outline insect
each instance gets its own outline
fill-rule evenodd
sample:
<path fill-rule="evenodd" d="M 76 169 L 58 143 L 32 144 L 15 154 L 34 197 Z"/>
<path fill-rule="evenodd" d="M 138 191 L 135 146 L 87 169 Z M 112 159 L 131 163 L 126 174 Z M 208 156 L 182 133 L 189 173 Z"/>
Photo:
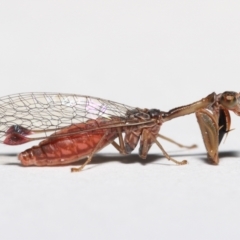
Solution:
<path fill-rule="evenodd" d="M 151 147 L 154 142 L 159 147 L 166 158 L 178 164 L 186 164 L 187 160 L 178 161 L 169 156 L 157 139 L 159 137 L 176 144 L 181 147 L 186 147 L 174 141 L 159 134 L 160 128 L 163 123 L 177 117 L 196 112 L 210 117 L 207 113 L 200 111 L 202 109 L 212 109 L 212 105 L 215 101 L 216 94 L 213 93 L 202 99 L 189 105 L 175 108 L 167 112 L 156 109 L 136 108 L 104 99 L 87 96 L 70 94 L 50 93 L 21 93 L 19 94 L 11 95 L 0 98 L 0 142 L 9 145 L 18 145 L 37 140 L 42 140 L 38 145 L 26 150 L 18 155 L 18 158 L 24 166 L 32 165 L 43 166 L 68 164 L 87 157 L 87 159 L 84 164 L 78 168 L 71 168 L 73 172 L 82 170 L 86 164 L 90 162 L 94 154 L 111 143 L 121 154 L 130 154 L 140 141 L 139 154 L 141 158 L 145 159 Z M 114 140 L 119 139 L 118 143 Z"/>

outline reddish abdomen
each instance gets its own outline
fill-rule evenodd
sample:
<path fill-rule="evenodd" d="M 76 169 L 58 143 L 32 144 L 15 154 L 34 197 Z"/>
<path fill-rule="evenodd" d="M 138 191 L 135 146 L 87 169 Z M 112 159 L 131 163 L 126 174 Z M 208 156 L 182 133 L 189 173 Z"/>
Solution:
<path fill-rule="evenodd" d="M 96 125 L 100 126 L 96 121 L 92 120 L 92 124 L 91 125 L 84 123 L 79 124 L 68 127 L 61 130 L 47 139 L 39 143 L 39 145 L 26 150 L 19 154 L 18 158 L 22 163 L 24 165 L 36 165 L 40 166 L 53 165 L 61 165 L 73 162 L 86 157 L 90 155 L 97 147 L 97 151 L 101 150 L 104 147 L 112 142 L 118 135 L 118 133 L 115 128 L 109 128 L 96 130 Z M 86 132 L 81 132 L 85 129 L 89 129 L 90 125 L 94 130 Z M 81 129 L 80 133 L 74 133 L 80 129 Z M 58 136 L 58 135 L 67 134 L 64 136 Z M 69 135 L 70 132 L 73 135 Z M 100 139 L 101 141 L 99 145 Z"/>

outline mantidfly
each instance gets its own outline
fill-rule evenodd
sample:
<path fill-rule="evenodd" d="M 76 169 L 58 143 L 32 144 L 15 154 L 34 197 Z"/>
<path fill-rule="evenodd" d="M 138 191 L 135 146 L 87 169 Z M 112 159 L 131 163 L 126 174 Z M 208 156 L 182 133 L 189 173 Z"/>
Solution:
<path fill-rule="evenodd" d="M 210 145 L 215 144 L 215 139 L 217 136 L 212 129 L 219 130 L 213 126 L 220 113 L 220 119 L 227 115 L 227 111 L 222 110 L 224 105 L 219 105 L 218 97 L 213 93 L 202 99 L 189 105 L 175 108 L 167 112 L 161 111 L 157 109 L 145 109 L 131 107 L 126 105 L 103 99 L 81 95 L 52 93 L 21 93 L 0 98 L 0 139 L 1 143 L 9 145 L 18 145 L 32 141 L 44 139 L 38 145 L 24 151 L 18 157 L 22 164 L 26 166 L 33 165 L 41 166 L 60 165 L 72 163 L 84 158 L 87 158 L 84 164 L 78 168 L 71 168 L 73 172 L 82 170 L 86 164 L 90 162 L 94 154 L 109 144 L 111 144 L 122 154 L 130 154 L 140 141 L 139 156 L 144 160 L 154 142 L 160 148 L 164 156 L 169 160 L 181 165 L 186 164 L 187 160 L 178 161 L 169 156 L 157 139 L 159 137 L 176 144 L 181 147 L 188 147 L 177 143 L 174 141 L 159 134 L 160 128 L 163 123 L 175 118 L 196 112 L 198 117 L 201 129 L 206 128 L 207 133 L 212 136 L 211 140 L 204 138 L 205 144 Z M 219 132 L 228 131 L 228 123 L 223 123 L 224 127 Z M 213 112 L 213 116 L 205 110 L 209 109 Z M 119 138 L 119 144 L 114 140 Z M 208 118 L 208 122 L 203 120 Z"/>

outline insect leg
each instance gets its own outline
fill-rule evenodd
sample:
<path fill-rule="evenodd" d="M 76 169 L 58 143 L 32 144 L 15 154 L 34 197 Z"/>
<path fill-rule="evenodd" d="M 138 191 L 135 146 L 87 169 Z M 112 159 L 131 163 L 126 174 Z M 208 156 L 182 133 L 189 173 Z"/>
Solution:
<path fill-rule="evenodd" d="M 178 161 L 169 156 L 160 143 L 157 141 L 156 136 L 153 135 L 149 130 L 145 129 L 144 129 L 142 134 L 141 136 L 141 140 L 139 152 L 141 158 L 146 158 L 146 156 L 150 148 L 153 143 L 156 143 L 161 150 L 164 156 L 169 160 L 170 160 L 179 165 L 183 165 L 187 163 L 187 161 L 186 160 L 180 161 Z"/>
<path fill-rule="evenodd" d="M 229 111 L 226 109 L 220 109 L 219 112 L 219 118 L 218 122 L 219 130 L 219 142 L 218 140 L 219 146 L 225 134 L 227 138 L 227 136 L 230 130 L 231 123 L 231 119 Z M 226 139 L 225 137 L 225 141 Z"/>
<path fill-rule="evenodd" d="M 160 142 L 157 141 L 157 139 L 154 139 L 154 141 L 158 146 L 161 150 L 164 156 L 169 160 L 170 160 L 179 165 L 182 165 L 187 164 L 187 160 L 178 161 L 173 158 L 169 156 L 160 143 Z"/>
<path fill-rule="evenodd" d="M 206 151 L 207 149 L 209 159 L 215 164 L 219 163 L 218 153 L 219 137 L 219 129 L 218 124 L 215 118 L 211 113 L 204 109 L 200 110 L 201 111 L 196 112 L 196 115 L 201 132 L 202 136 L 205 145 Z"/>
<path fill-rule="evenodd" d="M 157 136 L 161 138 L 174 144 L 181 148 L 185 148 L 190 149 L 198 147 L 197 146 L 196 144 L 195 144 L 188 146 L 181 144 L 177 142 L 172 139 L 167 137 L 160 134 L 157 134 Z"/>
<path fill-rule="evenodd" d="M 93 156 L 98 150 L 101 145 L 101 144 L 105 138 L 107 134 L 108 133 L 105 133 L 100 140 L 93 151 L 92 152 L 88 157 L 89 158 L 85 161 L 86 162 L 79 167 L 77 168 L 71 168 L 71 172 L 78 172 L 82 170 L 87 164 L 91 162 Z"/>
<path fill-rule="evenodd" d="M 125 147 L 123 139 L 122 133 L 120 129 L 120 128 L 117 129 L 118 131 L 119 144 L 114 141 L 111 143 L 119 152 L 121 154 L 125 155 L 127 154 L 125 150 Z"/>

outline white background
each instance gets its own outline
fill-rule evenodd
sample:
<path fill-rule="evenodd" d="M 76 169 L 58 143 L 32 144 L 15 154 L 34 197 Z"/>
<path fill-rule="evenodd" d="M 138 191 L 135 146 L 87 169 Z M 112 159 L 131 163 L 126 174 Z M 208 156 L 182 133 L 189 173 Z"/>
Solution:
<path fill-rule="evenodd" d="M 0 1 L 0 96 L 21 92 L 65 92 L 96 96 L 138 107 L 157 108 L 166 110 L 201 99 L 213 91 L 219 93 L 227 90 L 239 91 L 240 67 L 240 8 L 239 1 L 132 1 L 92 1 L 54 0 L 42 1 Z M 28 146 L 12 147 L 0 145 L 0 239 L 7 239 L 219 239 L 239 239 L 240 235 L 239 221 L 240 217 L 240 119 L 232 113 L 232 127 L 236 129 L 230 133 L 225 143 L 219 147 L 221 162 L 217 167 L 207 163 L 205 151 L 198 126 L 194 115 L 183 117 L 164 124 L 160 132 L 184 144 L 196 143 L 199 147 L 195 150 L 182 150 L 171 144 L 161 141 L 167 152 L 179 160 L 187 159 L 189 164 L 185 166 L 177 166 L 163 158 L 158 147 L 153 147 L 147 160 L 141 160 L 137 154 L 137 148 L 131 156 L 120 157 L 112 147 L 107 148 L 93 158 L 93 163 L 89 165 L 80 173 L 70 173 L 70 166 L 58 167 L 22 167 L 17 160 L 17 153 Z"/>

